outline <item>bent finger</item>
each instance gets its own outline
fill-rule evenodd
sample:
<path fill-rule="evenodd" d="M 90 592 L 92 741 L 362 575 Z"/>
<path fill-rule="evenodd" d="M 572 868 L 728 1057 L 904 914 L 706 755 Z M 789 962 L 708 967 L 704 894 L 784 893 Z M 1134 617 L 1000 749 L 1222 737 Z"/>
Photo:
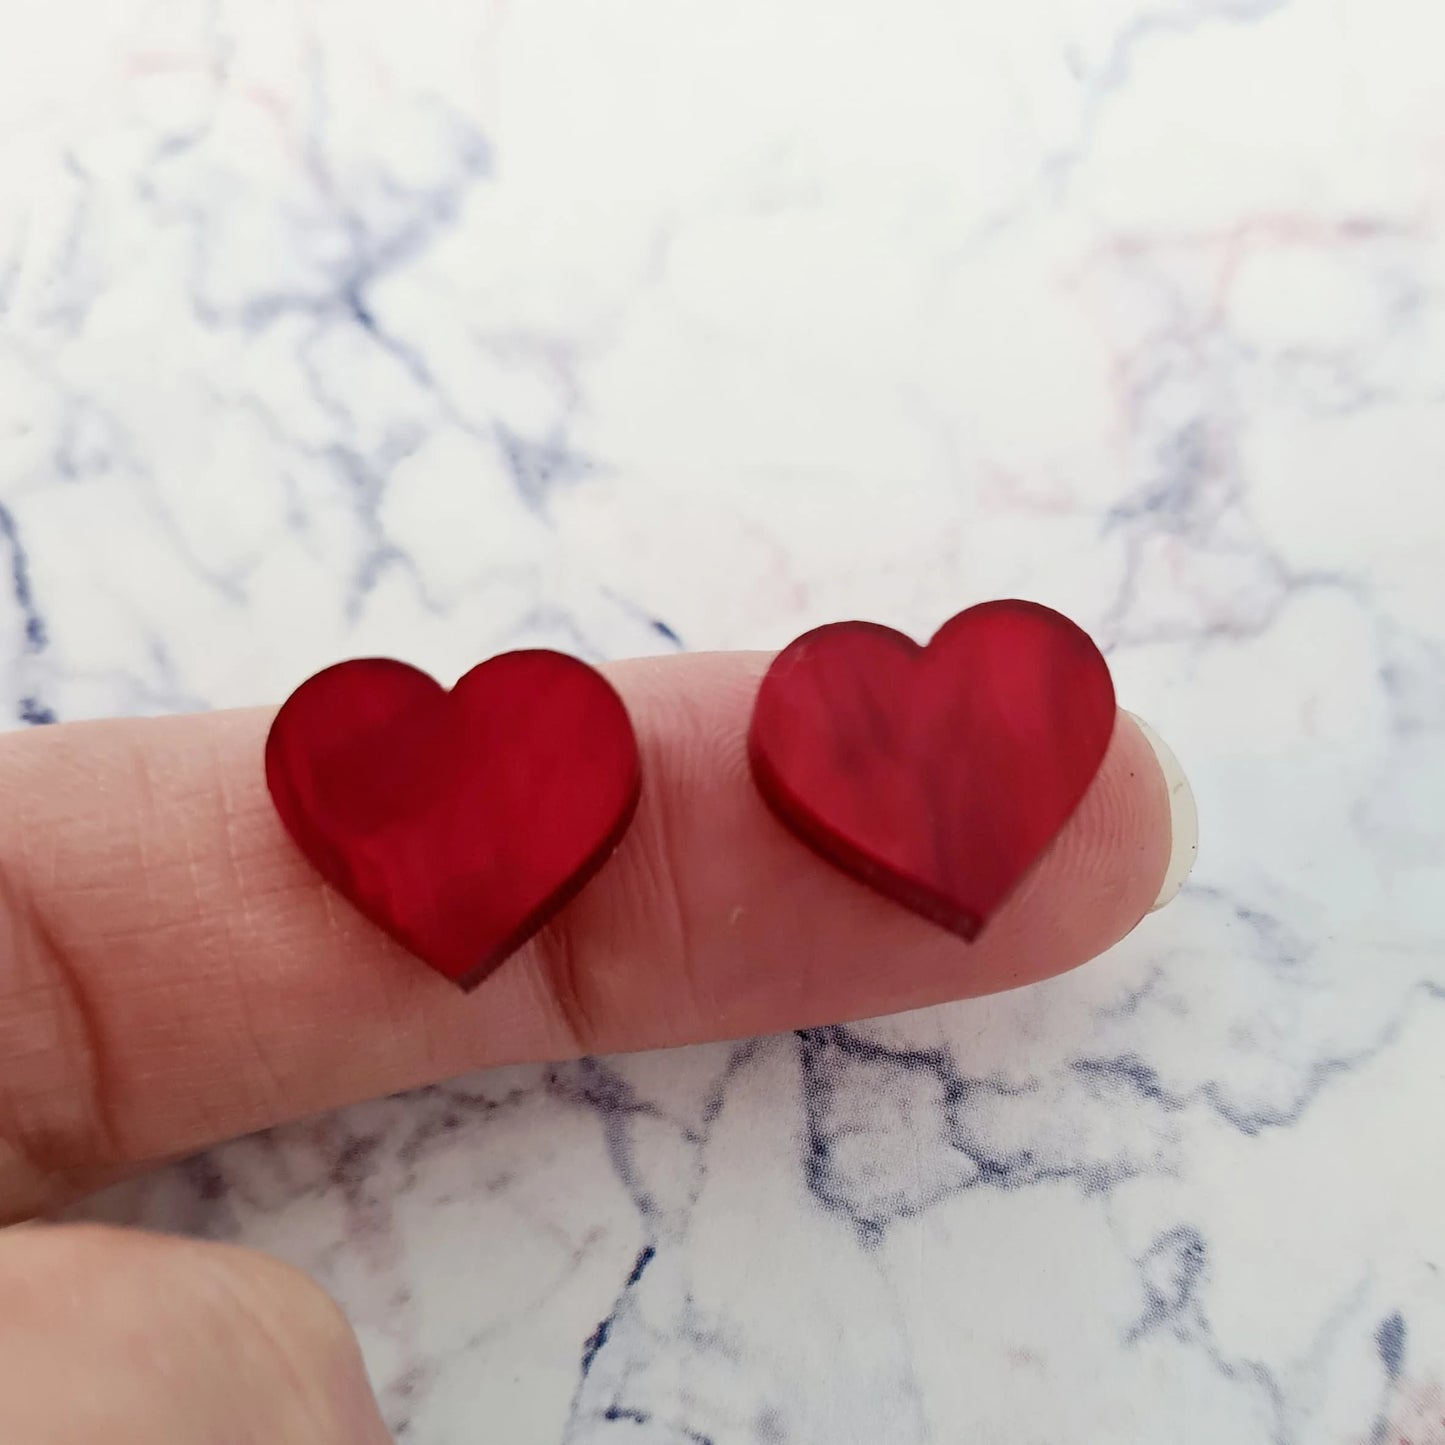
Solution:
<path fill-rule="evenodd" d="M 283 833 L 266 792 L 260 765 L 271 709 L 70 725 L 0 738 L 0 795 L 11 801 L 0 844 L 0 1217 L 41 1209 L 134 1165 L 355 1099 L 404 1089 L 487 1065 L 734 1037 L 886 1013 L 1031 982 L 1088 960 L 1132 928 L 1154 901 L 1170 854 L 1169 795 L 1150 744 L 1122 713 L 1101 770 L 1078 811 L 976 942 L 967 944 L 869 891 L 815 857 L 770 815 L 749 779 L 744 738 L 766 655 L 717 653 L 638 661 L 607 668 L 635 720 L 646 782 L 638 815 L 615 857 L 555 921 L 468 998 L 421 966 L 322 884 Z"/>

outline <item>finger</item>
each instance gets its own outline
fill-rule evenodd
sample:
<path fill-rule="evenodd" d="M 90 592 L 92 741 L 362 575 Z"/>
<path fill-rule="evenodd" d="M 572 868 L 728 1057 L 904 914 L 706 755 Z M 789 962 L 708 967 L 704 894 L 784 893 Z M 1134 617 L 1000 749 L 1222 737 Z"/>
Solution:
<path fill-rule="evenodd" d="M 0 1439 L 34 1445 L 91 1445 L 97 1441 L 176 1445 L 218 1440 L 243 1445 L 384 1445 L 389 1438 L 377 1412 L 354 1337 L 339 1310 L 307 1276 L 266 1257 L 224 1246 L 93 1227 L 32 1227 L 0 1233 Z"/>
<path fill-rule="evenodd" d="M 617 855 L 555 922 L 468 998 L 418 964 L 323 885 L 284 835 L 264 788 L 261 761 L 270 710 L 65 726 L 0 738 L 0 793 L 11 805 L 0 830 L 0 1135 L 11 1157 L 0 1160 L 0 1210 L 37 1207 L 130 1165 L 362 1097 L 405 1088 L 489 1064 L 725 1038 L 884 1013 L 1028 982 L 1086 961 L 1133 927 L 1155 898 L 1170 850 L 1168 795 L 1152 750 L 1123 714 L 1101 770 L 1079 811 L 978 940 L 967 945 L 826 866 L 777 823 L 751 786 L 744 749 L 749 709 L 767 657 L 719 653 L 638 662 L 608 669 L 632 713 L 643 757 L 644 801 Z"/>

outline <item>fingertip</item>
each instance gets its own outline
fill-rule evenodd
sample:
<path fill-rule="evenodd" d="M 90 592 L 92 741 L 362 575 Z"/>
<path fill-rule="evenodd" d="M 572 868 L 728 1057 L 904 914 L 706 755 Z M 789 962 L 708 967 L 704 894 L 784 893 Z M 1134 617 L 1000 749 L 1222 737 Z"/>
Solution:
<path fill-rule="evenodd" d="M 649 789 L 633 831 L 607 874 L 567 919 L 593 1044 L 634 1047 L 770 1031 L 889 1013 L 1035 982 L 1081 965 L 1134 929 L 1158 896 L 1170 856 L 1170 794 L 1155 753 L 1134 721 L 1121 711 L 1099 772 L 1073 816 L 971 944 L 905 909 L 816 855 L 772 814 L 751 782 L 743 743 L 753 694 L 767 658 L 732 654 L 680 659 L 618 678 L 637 721 Z"/>
<path fill-rule="evenodd" d="M 1088 962 L 1132 931 L 1156 903 L 1170 865 L 1173 837 L 1169 789 L 1156 752 L 1131 715 L 1121 710 L 1101 768 L 1079 807 L 1042 858 L 992 920 L 980 947 L 987 957 L 986 977 L 991 983 L 994 958 L 1013 960 L 1018 983 L 1035 982 Z"/>

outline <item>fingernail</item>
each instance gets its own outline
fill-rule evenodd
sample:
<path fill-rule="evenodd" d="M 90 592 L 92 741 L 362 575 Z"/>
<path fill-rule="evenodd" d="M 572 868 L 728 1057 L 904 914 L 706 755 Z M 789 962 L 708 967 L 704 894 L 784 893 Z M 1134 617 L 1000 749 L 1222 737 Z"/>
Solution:
<path fill-rule="evenodd" d="M 1168 866 L 1158 895 L 1149 912 L 1157 911 L 1169 903 L 1178 893 L 1194 865 L 1198 846 L 1198 812 L 1192 789 L 1177 758 L 1152 727 L 1132 712 L 1132 718 L 1156 755 L 1169 792 L 1172 845 Z"/>

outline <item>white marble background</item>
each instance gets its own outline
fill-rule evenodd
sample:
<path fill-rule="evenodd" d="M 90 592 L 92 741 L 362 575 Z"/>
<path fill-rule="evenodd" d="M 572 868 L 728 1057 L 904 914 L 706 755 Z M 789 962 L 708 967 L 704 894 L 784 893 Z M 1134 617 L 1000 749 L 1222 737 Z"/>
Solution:
<path fill-rule="evenodd" d="M 1200 866 L 1182 899 L 1089 969 L 1019 994 L 803 1037 L 486 1075 L 243 1141 L 112 1196 L 109 1215 L 249 1242 L 310 1268 L 349 1310 L 399 1441 L 733 1445 L 1075 1445 L 1438 1445 L 1445 1440 L 1445 502 L 1445 17 L 1434 0 L 613 0 L 0 0 L 0 706 L 13 724 L 277 700 L 313 668 L 359 651 L 390 651 L 451 677 L 491 650 L 543 641 L 594 656 L 781 643 L 813 622 L 862 614 L 924 634 L 966 602 L 1020 592 L 1069 610 L 1108 647 L 1121 697 L 1171 740 L 1191 771 L 1205 824 Z"/>

